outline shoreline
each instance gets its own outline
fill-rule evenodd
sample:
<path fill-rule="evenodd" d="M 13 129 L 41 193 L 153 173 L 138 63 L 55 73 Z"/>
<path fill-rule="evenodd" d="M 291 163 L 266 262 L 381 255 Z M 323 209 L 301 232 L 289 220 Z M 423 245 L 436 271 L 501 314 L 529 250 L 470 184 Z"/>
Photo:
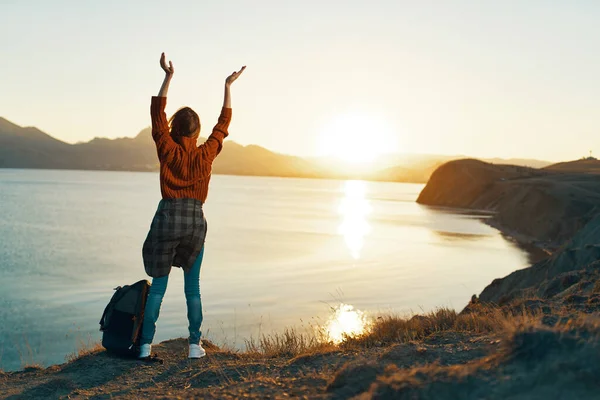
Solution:
<path fill-rule="evenodd" d="M 483 209 L 478 209 L 455 207 L 441 206 L 417 203 L 418 204 L 433 210 L 458 214 L 466 214 L 474 217 L 483 223 L 499 231 L 502 236 L 526 252 L 530 255 L 530 263 L 533 264 L 543 259 L 552 255 L 559 247 L 541 241 L 531 236 L 522 233 L 514 229 L 508 228 L 497 221 L 495 217 L 498 213 L 495 211 L 491 211 Z"/>
<path fill-rule="evenodd" d="M 556 251 L 558 247 L 541 241 L 532 236 L 522 233 L 514 229 L 509 228 L 503 225 L 494 218 L 484 219 L 484 223 L 498 230 L 506 236 L 521 244 L 531 246 L 536 248 L 545 252 L 549 255 L 551 255 Z"/>
<path fill-rule="evenodd" d="M 528 253 L 530 264 L 534 264 L 544 259 L 553 255 L 557 248 L 544 243 L 530 236 L 521 233 L 513 229 L 509 229 L 501 224 L 493 218 L 482 219 L 482 222 L 491 227 L 499 231 L 503 237 L 512 242 L 517 246 Z"/>

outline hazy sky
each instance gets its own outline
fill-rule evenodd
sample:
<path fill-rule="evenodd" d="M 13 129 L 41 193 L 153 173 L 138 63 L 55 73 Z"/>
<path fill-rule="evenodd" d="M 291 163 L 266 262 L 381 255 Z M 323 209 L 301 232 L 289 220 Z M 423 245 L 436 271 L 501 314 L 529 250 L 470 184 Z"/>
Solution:
<path fill-rule="evenodd" d="M 158 63 L 161 50 L 173 61 L 176 71 L 169 95 L 168 114 L 187 104 L 199 112 L 205 134 L 215 122 L 222 102 L 222 85 L 227 74 L 245 64 L 249 67 L 233 88 L 233 119 L 230 138 L 243 144 L 255 143 L 279 152 L 302 155 L 316 155 L 330 139 L 335 121 L 364 121 L 357 126 L 365 135 L 349 134 L 349 140 L 384 141 L 385 146 L 395 151 L 510 157 L 532 157 L 551 160 L 579 158 L 591 149 L 600 154 L 600 1 L 568 0 L 486 1 L 482 0 L 390 1 L 277 0 L 177 1 L 50 1 L 0 0 L 0 115 L 20 125 L 35 126 L 66 142 L 86 141 L 96 136 L 111 137 L 133 136 L 149 124 L 149 98 L 158 91 L 163 75 Z M 383 130 L 394 139 L 377 138 Z"/>

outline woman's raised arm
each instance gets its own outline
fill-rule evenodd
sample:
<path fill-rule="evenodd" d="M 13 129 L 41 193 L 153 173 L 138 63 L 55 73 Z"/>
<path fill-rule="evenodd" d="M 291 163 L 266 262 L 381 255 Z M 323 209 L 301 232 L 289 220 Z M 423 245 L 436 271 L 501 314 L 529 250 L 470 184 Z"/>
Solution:
<path fill-rule="evenodd" d="M 160 63 L 161 67 L 165 72 L 165 77 L 162 84 L 157 97 L 167 97 L 168 90 L 171 79 L 174 73 L 174 69 L 173 65 L 171 61 L 169 61 L 169 65 L 167 66 L 165 53 L 164 52 L 161 54 Z"/>
<path fill-rule="evenodd" d="M 161 54 L 160 64 L 165 73 L 165 78 L 159 91 L 158 96 L 152 97 L 150 110 L 151 114 L 152 128 L 152 136 L 156 144 L 160 160 L 166 160 L 172 152 L 171 151 L 175 146 L 174 142 L 169 133 L 169 127 L 165 111 L 166 103 L 167 99 L 166 98 L 170 81 L 174 72 L 173 64 L 169 61 L 169 66 L 167 66 L 164 53 Z"/>

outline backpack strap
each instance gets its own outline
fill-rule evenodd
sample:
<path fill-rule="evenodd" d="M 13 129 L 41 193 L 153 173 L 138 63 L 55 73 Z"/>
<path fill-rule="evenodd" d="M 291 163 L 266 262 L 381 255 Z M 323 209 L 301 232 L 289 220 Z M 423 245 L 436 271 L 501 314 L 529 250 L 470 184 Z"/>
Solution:
<path fill-rule="evenodd" d="M 141 337 L 141 330 L 143 322 L 146 302 L 150 286 L 150 283 L 146 280 L 141 280 L 132 286 L 140 285 L 140 300 L 136 305 L 136 313 L 134 319 L 134 326 L 132 334 L 132 342 L 138 344 Z"/>

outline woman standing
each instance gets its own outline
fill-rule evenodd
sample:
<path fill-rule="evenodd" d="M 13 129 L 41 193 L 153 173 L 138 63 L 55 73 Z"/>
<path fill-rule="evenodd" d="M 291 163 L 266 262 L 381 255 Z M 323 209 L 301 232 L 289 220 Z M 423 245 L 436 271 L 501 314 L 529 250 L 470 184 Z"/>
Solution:
<path fill-rule="evenodd" d="M 167 65 L 163 52 L 160 61 L 165 77 L 159 92 L 151 101 L 152 136 L 155 142 L 160 163 L 160 184 L 162 197 L 142 249 L 145 271 L 153 278 L 146 304 L 141 338 L 140 359 L 150 356 L 157 321 L 172 265 L 184 270 L 184 287 L 189 325 L 189 358 L 199 358 L 205 356 L 205 351 L 200 344 L 202 316 L 202 308 L 199 285 L 200 268 L 202 263 L 207 226 L 202 207 L 207 197 L 213 161 L 222 149 L 223 141 L 228 135 L 228 127 L 232 116 L 230 93 L 231 84 L 241 75 L 245 68 L 233 73 L 226 79 L 223 106 L 218 121 L 206 142 L 197 147 L 201 125 L 198 115 L 189 107 L 181 108 L 167 121 L 165 110 L 168 88 L 174 73 L 172 62 Z"/>

